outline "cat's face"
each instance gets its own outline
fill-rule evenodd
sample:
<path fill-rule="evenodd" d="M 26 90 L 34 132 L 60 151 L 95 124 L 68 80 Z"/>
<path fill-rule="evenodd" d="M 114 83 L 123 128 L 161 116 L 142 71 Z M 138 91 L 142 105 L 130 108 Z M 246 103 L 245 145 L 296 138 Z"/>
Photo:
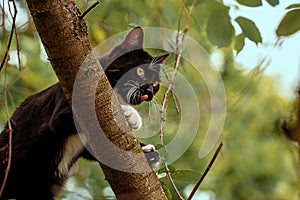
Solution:
<path fill-rule="evenodd" d="M 112 86 L 119 93 L 125 102 L 135 105 L 142 103 L 144 101 L 151 101 L 156 93 L 158 92 L 160 85 L 160 65 L 163 61 L 169 54 L 164 54 L 160 56 L 153 57 L 145 51 L 144 51 L 142 47 L 143 41 L 143 31 L 139 26 L 130 32 L 126 37 L 122 43 L 114 48 L 111 52 L 100 59 L 101 64 L 104 65 L 105 72 Z"/>

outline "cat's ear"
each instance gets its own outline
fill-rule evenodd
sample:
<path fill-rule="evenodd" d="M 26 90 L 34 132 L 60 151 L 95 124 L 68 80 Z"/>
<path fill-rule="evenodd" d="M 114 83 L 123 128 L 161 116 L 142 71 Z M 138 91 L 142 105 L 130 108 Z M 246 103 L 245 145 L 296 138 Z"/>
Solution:
<path fill-rule="evenodd" d="M 137 27 L 135 28 L 129 32 L 125 39 L 122 43 L 122 46 L 126 48 L 126 49 L 130 51 L 138 49 L 142 49 L 143 47 L 143 39 L 144 35 L 143 30 L 141 27 Z"/>
<path fill-rule="evenodd" d="M 163 62 L 170 54 L 171 53 L 165 53 L 165 54 L 158 56 L 154 58 L 155 62 L 155 63 L 159 64 Z"/>

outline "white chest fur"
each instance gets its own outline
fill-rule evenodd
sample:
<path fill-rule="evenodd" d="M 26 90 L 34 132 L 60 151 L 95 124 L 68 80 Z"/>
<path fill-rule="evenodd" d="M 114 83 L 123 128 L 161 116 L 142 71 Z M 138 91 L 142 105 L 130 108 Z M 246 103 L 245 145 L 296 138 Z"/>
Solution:
<path fill-rule="evenodd" d="M 70 168 L 71 168 L 74 161 L 78 156 L 84 149 L 86 144 L 86 139 L 78 134 L 76 134 L 69 137 L 68 138 L 65 143 L 63 149 L 61 156 L 61 160 L 58 165 L 57 171 L 58 175 L 68 175 Z"/>

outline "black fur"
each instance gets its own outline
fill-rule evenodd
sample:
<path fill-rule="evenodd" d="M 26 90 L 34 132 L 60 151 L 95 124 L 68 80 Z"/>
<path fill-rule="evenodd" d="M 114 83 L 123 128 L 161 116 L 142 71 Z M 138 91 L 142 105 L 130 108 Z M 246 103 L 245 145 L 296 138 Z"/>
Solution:
<path fill-rule="evenodd" d="M 52 200 L 59 192 L 65 181 L 68 177 L 69 170 L 79 157 L 84 157 L 92 160 L 93 158 L 84 147 L 85 144 L 79 143 L 77 131 L 75 127 L 71 108 L 66 99 L 59 82 L 45 90 L 29 97 L 22 103 L 12 116 L 11 121 L 13 131 L 12 154 L 11 167 L 5 189 L 1 199 L 5 199 L 14 198 L 18 200 L 26 199 L 37 200 Z M 114 48 L 110 53 L 100 58 L 100 62 L 104 66 L 105 72 L 112 86 L 116 87 L 122 97 L 126 100 L 126 90 L 124 90 L 124 84 L 128 78 L 134 79 L 140 85 L 136 89 L 138 92 L 133 93 L 135 101 L 131 102 L 130 98 L 128 103 L 134 104 L 138 104 L 142 102 L 138 95 L 142 96 L 147 94 L 148 98 L 143 100 L 151 100 L 158 89 L 154 87 L 150 83 L 158 80 L 159 76 L 158 71 L 147 72 L 150 63 L 157 65 L 162 62 L 166 55 L 160 57 L 154 58 L 142 49 L 143 33 L 142 28 L 135 28 L 130 32 L 122 43 Z M 7 124 L 0 136 L 0 159 L 3 161 L 0 164 L 0 184 L 2 184 L 7 164 L 8 144 L 9 133 Z M 143 77 L 134 77 L 135 68 L 131 73 L 130 70 L 139 66 L 143 68 L 148 74 Z M 68 145 L 74 141 L 72 148 L 76 145 L 76 151 L 68 155 Z M 133 50 L 120 57 L 119 53 L 124 51 L 124 49 Z M 122 77 L 127 71 L 131 75 Z M 62 160 L 68 158 L 66 162 L 62 166 Z M 121 79 L 121 84 L 117 83 Z"/>

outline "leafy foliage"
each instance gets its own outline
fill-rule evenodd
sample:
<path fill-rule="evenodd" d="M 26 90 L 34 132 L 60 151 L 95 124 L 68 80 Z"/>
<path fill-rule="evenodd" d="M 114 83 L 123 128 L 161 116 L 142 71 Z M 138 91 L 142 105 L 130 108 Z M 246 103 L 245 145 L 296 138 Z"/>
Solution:
<path fill-rule="evenodd" d="M 236 20 L 237 22 L 240 26 L 245 36 L 249 39 L 257 44 L 262 42 L 262 38 L 259 31 L 254 22 L 246 18 L 242 17 L 238 17 Z"/>
<path fill-rule="evenodd" d="M 242 50 L 245 44 L 245 34 L 242 33 L 238 35 L 235 37 L 234 49 L 236 50 L 237 54 Z"/>
<path fill-rule="evenodd" d="M 300 4 L 293 4 L 289 5 L 286 9 L 288 9 L 299 8 L 300 6 Z"/>
<path fill-rule="evenodd" d="M 295 33 L 300 30 L 300 25 L 299 21 L 300 17 L 300 9 L 298 8 L 296 9 L 294 9 L 288 12 L 287 13 L 282 20 L 279 25 L 276 31 L 276 34 L 279 36 L 288 36 Z M 295 4 L 290 8 L 294 8 L 296 6 Z"/>
<path fill-rule="evenodd" d="M 228 8 L 227 8 L 223 6 L 216 6 L 218 7 L 213 10 L 208 18 L 206 32 L 207 30 L 207 36 L 211 43 L 216 46 L 221 47 L 227 46 L 231 44 L 233 35 L 234 33 L 234 29 L 230 21 L 230 17 L 228 13 Z"/>
<path fill-rule="evenodd" d="M 199 179 L 201 175 L 198 171 L 194 170 L 178 170 L 176 171 L 171 174 L 173 179 L 175 179 L 173 180 L 179 183 L 196 183 L 198 179 Z"/>
<path fill-rule="evenodd" d="M 257 7 L 262 5 L 262 0 L 250 0 L 252 1 L 246 0 L 235 0 L 242 5 L 248 6 L 251 7 Z"/>
<path fill-rule="evenodd" d="M 279 0 L 267 0 L 267 1 L 270 5 L 275 6 L 279 4 Z"/>

